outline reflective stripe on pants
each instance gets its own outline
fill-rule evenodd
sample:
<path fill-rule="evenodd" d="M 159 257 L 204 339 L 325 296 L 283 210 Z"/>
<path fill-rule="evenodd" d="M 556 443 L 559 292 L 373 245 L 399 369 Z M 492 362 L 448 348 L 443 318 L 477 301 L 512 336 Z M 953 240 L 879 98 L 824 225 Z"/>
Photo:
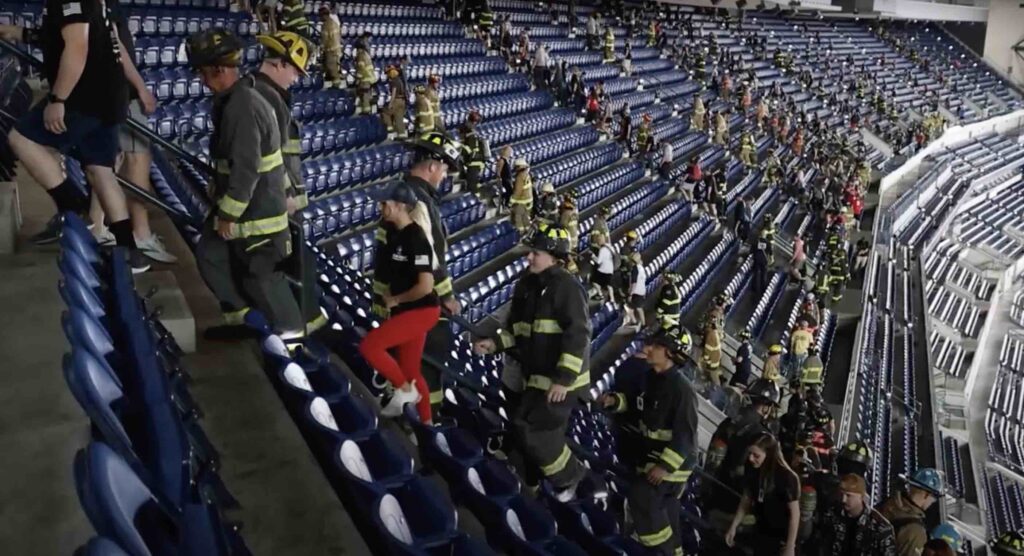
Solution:
<path fill-rule="evenodd" d="M 656 486 L 649 484 L 645 475 L 637 475 L 633 480 L 628 493 L 629 512 L 632 516 L 635 529 L 634 537 L 643 545 L 657 554 L 669 556 L 675 553 L 677 548 L 681 546 L 680 527 L 680 505 L 679 498 L 683 489 L 683 484 L 664 481 Z"/>
<path fill-rule="evenodd" d="M 564 488 L 575 482 L 585 473 L 585 469 L 578 459 L 568 451 L 565 436 L 571 413 L 577 402 L 575 395 L 571 391 L 564 402 L 549 405 L 546 398 L 548 392 L 528 387 L 523 393 L 521 401 L 513 418 L 512 425 L 517 441 L 528 464 L 540 470 L 543 477 L 547 479 L 557 488 Z"/>

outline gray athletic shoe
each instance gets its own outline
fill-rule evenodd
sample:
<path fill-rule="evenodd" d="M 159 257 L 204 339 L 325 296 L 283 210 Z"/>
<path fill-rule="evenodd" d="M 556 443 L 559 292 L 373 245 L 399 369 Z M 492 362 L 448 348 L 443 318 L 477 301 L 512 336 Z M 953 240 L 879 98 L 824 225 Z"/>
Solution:
<path fill-rule="evenodd" d="M 149 238 L 142 240 L 136 239 L 136 244 L 143 254 L 153 260 L 164 263 L 176 263 L 177 257 L 169 252 L 160 237 L 155 234 L 151 234 Z"/>

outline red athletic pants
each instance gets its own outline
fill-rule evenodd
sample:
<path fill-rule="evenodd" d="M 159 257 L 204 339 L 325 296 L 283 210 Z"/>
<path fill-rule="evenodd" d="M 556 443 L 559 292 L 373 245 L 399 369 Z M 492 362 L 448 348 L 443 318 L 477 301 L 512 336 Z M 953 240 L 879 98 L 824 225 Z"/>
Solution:
<path fill-rule="evenodd" d="M 368 363 L 397 388 L 413 380 L 421 398 L 417 406 L 422 422 L 432 422 L 429 388 L 421 373 L 422 356 L 427 334 L 439 320 L 440 307 L 428 307 L 405 311 L 386 320 L 378 328 L 370 330 L 360 343 L 359 350 Z M 397 353 L 397 361 L 387 350 L 394 349 Z"/>

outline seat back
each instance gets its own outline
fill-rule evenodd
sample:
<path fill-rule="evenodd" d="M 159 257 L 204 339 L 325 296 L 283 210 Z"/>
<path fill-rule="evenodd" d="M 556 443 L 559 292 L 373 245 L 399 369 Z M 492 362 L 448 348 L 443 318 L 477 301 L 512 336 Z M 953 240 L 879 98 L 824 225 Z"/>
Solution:
<path fill-rule="evenodd" d="M 132 453 L 132 443 L 121 421 L 115 412 L 113 406 L 121 401 L 124 395 L 120 382 L 108 365 L 103 361 L 84 349 L 73 349 L 71 354 L 66 354 L 63 360 L 63 368 L 64 376 L 73 395 L 90 419 L 93 425 L 98 429 L 103 440 L 109 444 L 120 454 L 125 455 Z"/>
<path fill-rule="evenodd" d="M 79 548 L 74 552 L 74 556 L 129 556 L 118 544 L 104 537 L 94 537 L 85 545 Z"/>

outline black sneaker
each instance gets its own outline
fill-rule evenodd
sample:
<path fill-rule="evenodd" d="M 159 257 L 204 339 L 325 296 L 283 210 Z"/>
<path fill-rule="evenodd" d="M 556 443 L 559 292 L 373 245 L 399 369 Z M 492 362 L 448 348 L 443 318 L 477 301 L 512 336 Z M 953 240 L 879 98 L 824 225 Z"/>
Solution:
<path fill-rule="evenodd" d="M 31 242 L 37 245 L 44 245 L 56 242 L 61 237 L 63 225 L 63 217 L 61 213 L 57 213 L 48 221 L 44 229 L 30 238 Z"/>
<path fill-rule="evenodd" d="M 131 250 L 128 257 L 128 261 L 133 274 L 140 274 L 148 271 L 151 267 L 148 259 L 146 258 L 141 250 L 136 248 Z"/>

